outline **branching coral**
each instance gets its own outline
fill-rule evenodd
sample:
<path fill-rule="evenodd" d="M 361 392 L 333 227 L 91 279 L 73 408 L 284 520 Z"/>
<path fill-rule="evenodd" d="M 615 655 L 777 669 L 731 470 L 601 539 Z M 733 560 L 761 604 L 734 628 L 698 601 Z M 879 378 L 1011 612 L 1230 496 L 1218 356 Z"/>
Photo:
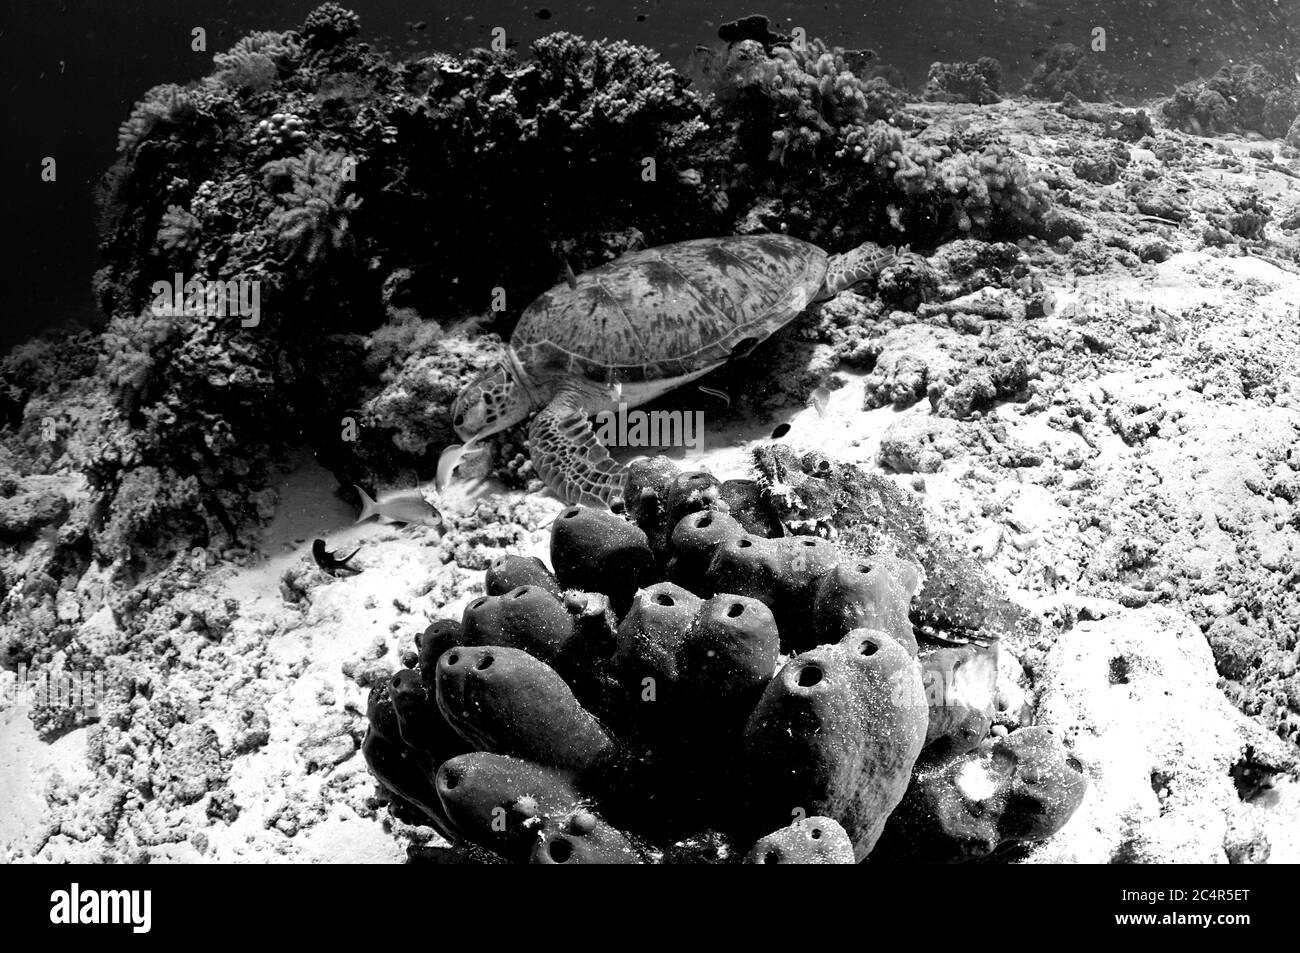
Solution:
<path fill-rule="evenodd" d="M 304 24 L 303 33 L 309 45 L 319 49 L 325 49 L 341 45 L 358 34 L 360 30 L 360 19 L 357 14 L 335 3 L 327 2 L 314 9 L 308 16 Z"/>
<path fill-rule="evenodd" d="M 789 126 L 799 129 L 815 142 L 821 135 L 833 135 L 839 127 L 889 118 L 904 101 L 904 95 L 882 78 L 870 75 L 848 50 L 830 47 L 815 38 L 798 51 L 779 45 L 768 56 L 755 41 L 747 41 L 729 50 L 730 91 L 725 87 L 719 92 L 722 97 L 754 90 L 770 100 L 771 108 L 786 117 Z"/>
<path fill-rule="evenodd" d="M 1058 102 L 1069 94 L 1081 100 L 1093 102 L 1107 99 L 1109 95 L 1109 81 L 1097 58 L 1075 44 L 1065 43 L 1050 46 L 1024 88 L 1025 95 Z"/>
<path fill-rule="evenodd" d="M 263 166 L 264 181 L 268 187 L 279 192 L 280 207 L 267 218 L 268 225 L 276 234 L 278 245 L 292 257 L 313 265 L 321 263 L 330 253 L 347 249 L 352 241 L 348 216 L 360 207 L 361 199 L 353 193 L 343 195 L 346 165 L 351 159 L 340 153 L 309 150 L 303 156 L 273 161 Z"/>
<path fill-rule="evenodd" d="M 937 63 L 931 64 L 926 86 L 922 95 L 926 101 L 971 103 L 986 105 L 1000 102 L 1001 66 L 995 58 L 981 57 L 977 62 Z"/>
<path fill-rule="evenodd" d="M 254 145 L 266 145 L 275 150 L 289 150 L 306 142 L 308 138 L 306 123 L 299 117 L 293 114 L 277 112 L 259 122 L 253 131 L 251 138 Z"/>
<path fill-rule="evenodd" d="M 562 131 L 584 138 L 643 123 L 648 113 L 670 117 L 674 110 L 689 110 L 692 98 L 685 90 L 685 83 L 672 67 L 650 50 L 625 41 L 588 42 L 570 33 L 554 33 L 537 40 L 532 48 L 534 63 L 521 68 L 526 72 L 536 69 L 535 77 L 523 76 L 520 93 L 526 96 L 534 78 L 536 136 L 545 137 L 548 132 Z M 687 139 L 700 123 L 695 117 L 683 114 L 678 128 L 669 132 L 669 144 Z M 525 106 L 518 93 L 497 101 Z M 526 137 L 533 131 L 525 120 L 522 129 Z"/>
<path fill-rule="evenodd" d="M 384 384 L 362 407 L 361 423 L 366 434 L 378 433 L 387 436 L 392 446 L 416 459 L 426 458 L 443 445 L 456 439 L 450 424 L 450 406 L 472 377 L 486 369 L 495 358 L 495 353 L 482 342 L 455 335 L 442 336 L 434 326 L 415 321 L 404 326 L 411 332 L 430 328 L 435 337 L 409 340 L 394 347 L 390 344 L 393 334 L 403 326 L 385 328 L 375 333 L 367 363 Z"/>
<path fill-rule="evenodd" d="M 732 47 L 729 86 L 718 92 L 719 110 L 733 136 L 728 145 L 732 165 L 748 172 L 732 189 L 734 198 L 776 205 L 780 226 L 833 248 L 865 239 L 886 239 L 904 232 L 913 241 L 959 232 L 1021 234 L 1038 228 L 1049 203 L 1046 187 L 1034 182 L 1021 162 L 1005 147 L 984 147 L 974 156 L 958 142 L 930 142 L 904 130 L 903 96 L 878 78 L 867 78 L 851 69 L 848 55 L 813 43 L 802 53 L 777 46 L 769 56 L 758 43 L 749 40 Z"/>
<path fill-rule="evenodd" d="M 367 213 L 410 235 L 426 236 L 420 255 L 391 262 L 413 268 L 424 287 L 439 296 L 422 303 L 426 312 L 448 307 L 479 309 L 497 285 L 510 291 L 509 309 L 514 314 L 562 274 L 561 248 L 575 270 L 612 258 L 606 237 L 640 228 L 650 244 L 716 232 L 726 226 L 714 205 L 721 168 L 696 177 L 680 173 L 700 170 L 701 146 L 711 134 L 706 107 L 684 79 L 650 50 L 623 42 L 591 42 L 560 32 L 535 41 L 529 58 L 477 49 L 463 57 L 437 56 L 425 61 L 411 85 L 414 92 L 387 112 L 392 141 L 374 150 L 368 178 L 382 187 L 367 191 Z"/>
<path fill-rule="evenodd" d="M 166 251 L 191 252 L 196 251 L 202 236 L 202 227 L 198 218 L 185 209 L 175 205 L 170 205 L 164 214 L 158 234 L 158 243 Z"/>
<path fill-rule="evenodd" d="M 954 209 L 957 227 L 963 232 L 986 233 L 996 226 L 1031 229 L 1043 216 L 1050 204 L 1046 187 L 1033 181 L 1027 169 L 1006 146 L 989 146 L 976 156 L 964 152 L 946 158 L 936 167 L 936 176 L 941 190 L 949 195 Z"/>
<path fill-rule="evenodd" d="M 95 535 L 96 548 L 109 559 L 133 559 L 143 555 L 142 549 L 151 551 L 153 555 L 176 551 L 178 545 L 183 549 L 207 532 L 201 515 L 203 508 L 198 482 L 194 477 L 184 477 L 174 472 L 143 466 L 126 471 L 109 507 L 109 519 Z"/>
<path fill-rule="evenodd" d="M 177 317 L 155 314 L 147 310 L 138 316 L 112 319 L 103 335 L 104 352 L 100 372 L 112 387 L 135 391 L 145 390 L 151 369 L 157 364 L 164 364 L 167 359 L 168 346 L 177 331 Z"/>

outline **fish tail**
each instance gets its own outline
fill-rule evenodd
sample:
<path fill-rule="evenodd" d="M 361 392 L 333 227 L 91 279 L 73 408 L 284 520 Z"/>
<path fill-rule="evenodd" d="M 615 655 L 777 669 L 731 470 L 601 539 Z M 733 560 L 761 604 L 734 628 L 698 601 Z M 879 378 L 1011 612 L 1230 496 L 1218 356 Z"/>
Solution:
<path fill-rule="evenodd" d="M 378 514 L 377 504 L 359 485 L 353 484 L 360 497 L 362 508 L 356 522 L 360 523 Z"/>

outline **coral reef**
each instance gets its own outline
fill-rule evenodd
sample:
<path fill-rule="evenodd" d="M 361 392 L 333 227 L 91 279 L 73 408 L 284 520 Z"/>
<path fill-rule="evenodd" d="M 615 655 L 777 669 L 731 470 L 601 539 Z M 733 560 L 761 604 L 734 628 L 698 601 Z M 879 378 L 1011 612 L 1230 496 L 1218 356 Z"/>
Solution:
<path fill-rule="evenodd" d="M 675 169 L 707 126 L 705 109 L 683 80 L 648 51 L 625 43 L 590 43 L 563 33 L 539 40 L 528 58 L 484 52 L 399 65 L 357 44 L 358 17 L 333 3 L 313 11 L 300 32 L 256 32 L 214 58 L 214 74 L 188 86 L 162 85 L 147 92 L 121 128 L 118 161 L 101 188 L 104 262 L 95 289 L 109 323 L 103 338 L 75 345 L 99 354 L 99 376 L 82 384 L 73 438 L 28 441 L 48 472 L 68 466 L 84 475 L 108 521 L 89 521 L 90 533 L 113 537 L 94 548 L 104 559 L 236 542 L 259 518 L 269 465 L 305 440 L 345 478 L 431 470 L 430 459 L 451 436 L 445 407 L 485 358 L 482 338 L 456 346 L 428 316 L 484 312 L 493 287 L 506 286 L 512 314 L 553 281 L 565 256 L 577 266 L 603 259 L 634 223 L 654 240 L 684 236 L 689 229 L 718 230 L 710 195 L 680 181 Z M 28 380 L 14 388 L 32 437 L 65 397 Z M 581 138 L 583 155 L 606 155 L 598 170 L 610 202 L 588 202 L 594 173 L 568 151 Z M 158 282 L 183 285 L 187 308 L 171 315 L 158 310 Z M 661 172 L 637 190 L 643 156 L 655 155 Z M 55 433 L 72 431 L 68 410 L 53 412 Z M 157 498 L 126 500 L 122 487 Z M 471 222 L 483 223 L 483 234 L 466 235 Z M 174 548 L 157 549 L 162 536 L 174 537 Z"/>
<path fill-rule="evenodd" d="M 103 259 L 95 289 L 110 326 L 101 344 L 108 406 L 76 461 L 108 509 L 132 467 L 149 466 L 161 480 L 134 480 L 135 488 L 196 483 L 199 533 L 177 544 L 236 540 L 260 510 L 249 502 L 264 489 L 268 465 L 305 441 L 345 482 L 429 472 L 438 449 L 452 437 L 445 413 L 452 396 L 485 360 L 483 330 L 505 335 L 522 308 L 570 265 L 579 270 L 633 247 L 744 229 L 765 201 L 781 219 L 763 222 L 841 248 L 869 237 L 1022 234 L 1043 224 L 1049 197 L 1008 147 L 996 142 L 925 141 L 873 53 L 834 49 L 816 41 L 797 51 L 759 22 L 740 24 L 713 95 L 704 97 L 651 51 L 623 42 L 591 42 L 563 32 L 541 37 L 524 55 L 478 50 L 400 65 L 360 44 L 357 15 L 329 2 L 311 13 L 299 31 L 254 33 L 214 58 L 214 74 L 188 86 L 162 85 L 148 92 L 122 127 L 118 160 L 102 187 Z M 199 313 L 157 315 L 157 283 L 180 276 L 204 289 Z M 517 484 L 533 478 L 517 445 L 495 462 Z M 155 539 L 135 517 L 114 522 L 114 531 Z M 132 539 L 100 547 L 100 553 L 131 551 Z M 453 329 L 457 317 L 488 315 Z M 139 512 L 172 513 L 170 502 Z"/>
<path fill-rule="evenodd" d="M 269 117 L 260 121 L 251 134 L 253 145 L 265 145 L 277 151 L 289 151 L 308 140 L 308 131 L 302 118 L 287 113 L 274 113 Z"/>
<path fill-rule="evenodd" d="M 1268 137 L 1282 138 L 1300 115 L 1300 84 L 1280 79 L 1263 65 L 1251 63 L 1224 66 L 1207 81 L 1189 83 L 1179 87 L 1163 107 L 1164 116 L 1178 128 L 1200 135 L 1212 135 L 1216 133 L 1253 131 Z"/>
<path fill-rule="evenodd" d="M 302 32 L 310 47 L 325 49 L 342 45 L 359 33 L 361 25 L 359 15 L 335 3 L 327 2 L 314 9 L 305 20 Z"/>
<path fill-rule="evenodd" d="M 933 778 L 976 769 L 1001 776 L 990 796 L 999 806 L 978 821 L 992 845 L 981 854 L 963 831 L 924 853 L 950 860 L 985 855 L 1005 843 L 1036 842 L 1057 831 L 1077 805 L 1085 781 L 1076 772 L 1056 770 L 1064 755 L 1029 728 L 992 740 L 997 640 L 956 648 L 916 643 L 908 610 L 922 585 L 919 566 L 880 547 L 866 566 L 817 536 L 755 535 L 734 517 L 726 496 L 744 503 L 734 511 L 757 530 L 749 492 L 655 458 L 632 464 L 628 515 L 572 506 L 558 515 L 550 533 L 554 575 L 539 560 L 507 555 L 487 568 L 486 595 L 469 602 L 460 621 L 437 621 L 418 639 L 413 664 L 371 690 L 365 757 L 395 806 L 441 831 L 453 843 L 435 858 L 447 862 L 618 863 L 852 863 L 871 855 L 901 801 L 908 806 L 898 825 L 954 825 L 952 796 L 904 799 L 910 787 L 928 793 Z M 933 576 L 941 588 L 961 588 L 955 579 Z M 762 482 L 751 485 L 759 496 L 774 489 Z"/>
<path fill-rule="evenodd" d="M 793 37 L 772 31 L 769 18 L 758 13 L 724 23 L 718 28 L 718 37 L 729 45 L 745 41 L 755 41 L 768 50 L 776 44 L 788 45 Z"/>
<path fill-rule="evenodd" d="M 350 250 L 352 237 L 349 231 L 349 215 L 360 207 L 362 200 L 353 193 L 341 195 L 345 185 L 345 168 L 349 158 L 341 153 L 309 150 L 303 156 L 272 161 L 262 168 L 264 183 L 271 193 L 278 195 L 280 205 L 268 216 L 267 224 L 275 234 L 275 241 L 290 261 L 310 267 L 338 257 L 339 253 Z M 264 130 L 260 124 L 253 136 L 255 143 L 268 139 L 281 145 L 303 138 L 300 126 L 285 122 Z"/>
<path fill-rule="evenodd" d="M 253 34 L 214 58 L 212 77 L 146 93 L 103 190 L 104 321 L 96 330 L 27 342 L 0 362 L 0 658 L 16 665 L 86 673 L 113 686 L 98 708 L 39 702 L 7 724 L 34 743 L 13 762 L 33 794 L 0 822 L 6 860 L 652 859 L 663 863 L 847 862 L 897 786 L 793 788 L 769 779 L 782 796 L 815 801 L 793 820 L 718 794 L 743 771 L 745 726 L 776 672 L 818 651 L 828 670 L 858 678 L 835 645 L 869 627 L 915 656 L 927 708 L 922 752 L 871 856 L 883 861 L 897 846 L 889 826 L 915 820 L 939 851 L 1006 859 L 1171 862 L 1296 856 L 1285 812 L 1299 735 L 1294 154 L 1248 136 L 1205 143 L 1167 126 L 1161 115 L 1092 102 L 1081 72 L 1058 105 L 1011 100 L 989 109 L 911 100 L 867 51 L 814 50 L 811 60 L 764 24 L 736 27 L 728 66 L 698 92 L 645 49 L 546 37 L 537 48 L 396 63 L 358 43 L 354 17 L 322 13 L 317 29 Z M 640 592 L 569 592 L 535 553 L 559 507 L 535 492 L 448 507 L 444 534 L 355 529 L 364 572 L 334 581 L 295 551 L 296 532 L 260 539 L 276 467 L 292 451 L 297 488 L 285 486 L 284 515 L 325 508 L 346 525 L 349 507 L 322 490 L 334 478 L 411 483 L 431 475 L 438 450 L 452 439 L 447 409 L 518 315 L 564 272 L 675 238 L 783 228 L 840 250 L 857 238 L 915 243 L 864 297 L 850 292 L 812 309 L 756 355 L 706 382 L 735 402 L 710 422 L 743 442 L 768 434 L 778 414 L 789 437 L 842 460 L 765 450 L 751 479 L 734 450 L 714 445 L 678 480 L 665 460 L 627 502 L 653 558 Z M 462 722 L 481 742 L 466 742 L 437 708 L 438 658 L 459 644 L 463 606 L 475 640 L 501 640 L 503 672 L 560 698 L 575 742 Z M 154 311 L 154 281 L 247 279 L 260 282 L 261 319 Z M 1036 765 L 1062 783 L 1037 818 L 1054 824 L 1083 771 L 1089 795 L 1051 839 L 1012 805 Z M 536 488 L 517 429 L 491 449 L 491 465 L 514 488 Z M 605 785 L 527 759 L 572 763 L 607 753 L 575 701 L 616 744 Z M 660 706 L 627 708 L 628 686 L 653 679 Z M 721 549 L 752 537 L 745 559 L 729 549 L 724 589 L 710 569 Z M 475 706 L 473 664 L 447 676 Z M 832 393 L 828 418 L 802 408 L 813 394 Z M 439 787 L 460 773 L 472 780 L 444 805 Z M 811 780 L 826 766 L 825 751 L 804 750 Z M 1058 725 L 1069 754 L 1038 739 Z M 525 708 L 492 708 L 498 720 L 530 717 Z M 512 809 L 511 778 L 533 790 Z M 0 708 L 16 673 L 0 672 Z"/>
<path fill-rule="evenodd" d="M 1062 114 L 1074 118 L 1102 125 L 1105 137 L 1132 142 L 1136 142 L 1153 135 L 1155 131 L 1151 119 L 1144 109 L 1130 110 L 1081 102 L 1073 93 L 1067 93 L 1062 97 L 1059 109 Z"/>
<path fill-rule="evenodd" d="M 1044 52 L 1042 60 L 1035 68 L 1023 91 L 1026 96 L 1055 101 L 1071 96 L 1084 101 L 1095 102 L 1108 99 L 1110 83 L 1097 58 L 1074 43 L 1053 44 Z"/>
<path fill-rule="evenodd" d="M 215 54 L 212 60 L 219 74 L 233 85 L 249 88 L 249 79 L 257 78 L 256 90 L 264 90 L 276 79 L 278 70 L 293 70 L 302 56 L 301 37 L 295 32 L 256 31 L 239 40 L 229 51 Z M 267 62 L 276 69 L 266 76 L 264 66 Z"/>
<path fill-rule="evenodd" d="M 1051 202 L 1046 188 L 1035 180 L 1011 150 L 997 142 L 928 141 L 905 112 L 906 96 L 861 59 L 814 41 L 799 50 L 777 45 L 769 51 L 754 40 L 733 43 L 716 97 L 720 116 L 729 130 L 726 161 L 747 173 L 727 186 L 731 204 L 742 209 L 741 231 L 754 228 L 788 231 L 834 249 L 869 238 L 886 242 L 901 232 L 919 243 L 962 233 L 1020 235 L 1038 230 Z M 985 100 L 995 76 L 990 63 L 971 68 L 983 79 Z M 935 84 L 947 82 L 941 69 Z"/>
<path fill-rule="evenodd" d="M 989 57 L 982 57 L 977 62 L 932 63 L 921 98 L 931 102 L 970 103 L 985 105 L 1000 102 L 1002 68 L 998 61 Z"/>

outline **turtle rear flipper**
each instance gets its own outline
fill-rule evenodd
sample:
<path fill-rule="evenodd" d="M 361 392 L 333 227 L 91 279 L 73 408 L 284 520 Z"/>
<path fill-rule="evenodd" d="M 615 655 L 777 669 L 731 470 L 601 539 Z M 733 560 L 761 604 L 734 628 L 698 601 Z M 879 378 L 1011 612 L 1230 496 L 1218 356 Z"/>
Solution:
<path fill-rule="evenodd" d="M 544 483 L 566 503 L 610 507 L 615 500 L 623 496 L 627 468 L 613 459 L 596 437 L 586 411 L 579 402 L 580 395 L 566 390 L 555 397 L 535 418 L 530 427 L 531 459 Z"/>

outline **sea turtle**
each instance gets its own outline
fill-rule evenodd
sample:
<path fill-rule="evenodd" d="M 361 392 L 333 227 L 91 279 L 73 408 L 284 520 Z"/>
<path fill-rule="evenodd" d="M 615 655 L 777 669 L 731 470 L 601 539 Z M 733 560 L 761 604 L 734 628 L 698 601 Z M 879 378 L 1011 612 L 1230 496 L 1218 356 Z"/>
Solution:
<path fill-rule="evenodd" d="M 626 471 L 597 440 L 589 418 L 602 412 L 640 405 L 706 374 L 735 356 L 744 355 L 803 311 L 810 302 L 825 300 L 894 262 L 894 251 L 868 242 L 844 254 L 830 255 L 814 244 L 781 234 L 687 240 L 628 253 L 542 293 L 524 312 L 500 363 L 466 386 L 452 407 L 453 426 L 464 441 L 477 440 L 513 425 L 537 411 L 530 428 L 531 459 L 541 479 L 566 502 L 608 506 L 621 495 Z"/>

